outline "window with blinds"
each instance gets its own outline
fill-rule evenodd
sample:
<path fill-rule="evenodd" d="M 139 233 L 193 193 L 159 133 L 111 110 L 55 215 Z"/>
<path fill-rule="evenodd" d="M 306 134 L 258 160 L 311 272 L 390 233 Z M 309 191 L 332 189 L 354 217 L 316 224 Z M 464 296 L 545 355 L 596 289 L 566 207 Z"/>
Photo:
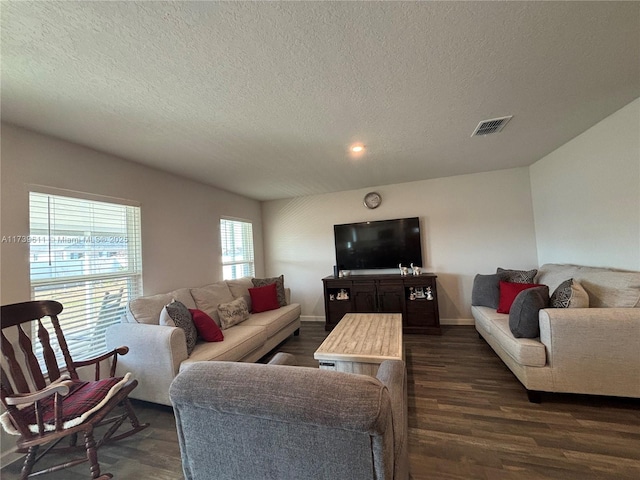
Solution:
<path fill-rule="evenodd" d="M 30 224 L 30 268 L 31 296 L 33 300 L 56 300 L 65 307 L 59 317 L 72 357 L 76 360 L 86 359 L 106 352 L 105 332 L 109 325 L 120 322 L 127 302 L 141 294 L 142 280 L 140 210 L 138 206 L 57 195 L 32 191 L 29 196 Z M 32 336 L 38 334 L 34 325 Z"/>
<path fill-rule="evenodd" d="M 253 277 L 255 275 L 254 262 L 254 252 L 252 226 L 251 222 L 231 219 L 220 219 L 220 226 L 222 253 L 223 280 L 240 278 L 247 276 Z"/>

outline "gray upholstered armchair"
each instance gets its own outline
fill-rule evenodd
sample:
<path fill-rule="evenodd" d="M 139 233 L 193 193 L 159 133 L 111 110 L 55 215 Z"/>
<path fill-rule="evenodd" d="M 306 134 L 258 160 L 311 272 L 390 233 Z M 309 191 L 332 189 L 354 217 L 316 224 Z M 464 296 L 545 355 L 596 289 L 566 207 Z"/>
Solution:
<path fill-rule="evenodd" d="M 372 480 L 408 480 L 406 369 L 402 361 L 383 361 L 376 378 L 366 376 L 288 365 L 292 357 L 278 353 L 273 362 L 281 366 L 224 362 L 198 362 L 179 374 L 171 385 L 170 396 L 175 412 L 184 473 L 187 480 L 277 480 Z"/>

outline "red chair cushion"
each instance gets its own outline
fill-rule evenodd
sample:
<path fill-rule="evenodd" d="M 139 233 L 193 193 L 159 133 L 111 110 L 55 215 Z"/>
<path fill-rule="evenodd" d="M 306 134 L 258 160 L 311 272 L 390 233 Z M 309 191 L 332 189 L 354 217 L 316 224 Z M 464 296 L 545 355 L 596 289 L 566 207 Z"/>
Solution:
<path fill-rule="evenodd" d="M 114 377 L 96 381 L 73 381 L 74 383 L 70 388 L 70 392 L 62 398 L 63 411 L 61 419 L 65 428 L 69 428 L 83 422 L 82 416 L 84 414 L 97 406 L 106 399 L 113 387 L 123 380 L 123 377 Z M 43 414 L 43 421 L 45 424 L 45 431 L 51 431 L 55 429 L 54 395 L 43 399 L 40 403 Z M 37 433 L 37 423 L 34 405 L 29 405 L 20 412 L 28 421 L 31 431 Z M 111 396 L 116 393 L 112 391 Z"/>

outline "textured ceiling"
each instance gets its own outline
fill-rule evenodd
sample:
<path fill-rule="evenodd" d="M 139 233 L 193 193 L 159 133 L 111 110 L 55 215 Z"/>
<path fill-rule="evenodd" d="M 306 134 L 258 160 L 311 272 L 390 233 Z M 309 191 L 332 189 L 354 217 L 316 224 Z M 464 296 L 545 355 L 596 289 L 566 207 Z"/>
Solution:
<path fill-rule="evenodd" d="M 640 2 L 74 2 L 43 2 L 1 1 L 2 120 L 175 173 L 260 200 L 299 196 L 530 165 L 640 95 Z M 482 138 L 469 138 L 479 121 L 506 115 L 515 116 L 501 133 Z M 350 158 L 348 145 L 357 141 L 366 144 L 366 153 L 358 159 Z"/>

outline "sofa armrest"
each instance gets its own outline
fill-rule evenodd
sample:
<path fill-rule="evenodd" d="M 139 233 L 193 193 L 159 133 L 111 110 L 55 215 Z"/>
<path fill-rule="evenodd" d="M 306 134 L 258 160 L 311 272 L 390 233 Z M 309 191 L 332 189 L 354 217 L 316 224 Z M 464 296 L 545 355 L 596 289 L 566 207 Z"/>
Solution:
<path fill-rule="evenodd" d="M 627 396 L 629 378 L 640 378 L 640 319 L 640 308 L 563 308 L 558 309 L 544 309 L 539 312 L 540 340 L 546 347 L 548 366 L 552 368 L 554 383 L 557 387 L 576 384 L 580 386 L 580 391 L 587 391 L 596 394 L 603 390 L 601 385 L 608 385 L 611 393 L 610 388 L 620 384 L 621 388 L 617 390 L 623 396 Z M 633 387 L 640 397 L 640 382 Z"/>
<path fill-rule="evenodd" d="M 180 328 L 156 325 L 135 323 L 122 323 L 110 326 L 107 330 L 106 337 L 108 348 L 113 348 L 124 345 L 129 347 L 129 353 L 118 360 L 117 371 L 119 375 L 130 371 L 139 382 L 138 388 L 132 393 L 132 397 L 163 404 L 170 405 L 168 393 L 170 383 L 178 372 L 181 363 L 188 358 L 184 331 Z"/>
<path fill-rule="evenodd" d="M 409 478 L 408 437 L 408 395 L 406 367 L 404 361 L 394 360 L 386 360 L 381 363 L 376 378 L 387 387 L 390 395 L 393 421 L 394 445 L 394 453 L 395 457 L 394 468 L 395 473 L 393 478 Z"/>

